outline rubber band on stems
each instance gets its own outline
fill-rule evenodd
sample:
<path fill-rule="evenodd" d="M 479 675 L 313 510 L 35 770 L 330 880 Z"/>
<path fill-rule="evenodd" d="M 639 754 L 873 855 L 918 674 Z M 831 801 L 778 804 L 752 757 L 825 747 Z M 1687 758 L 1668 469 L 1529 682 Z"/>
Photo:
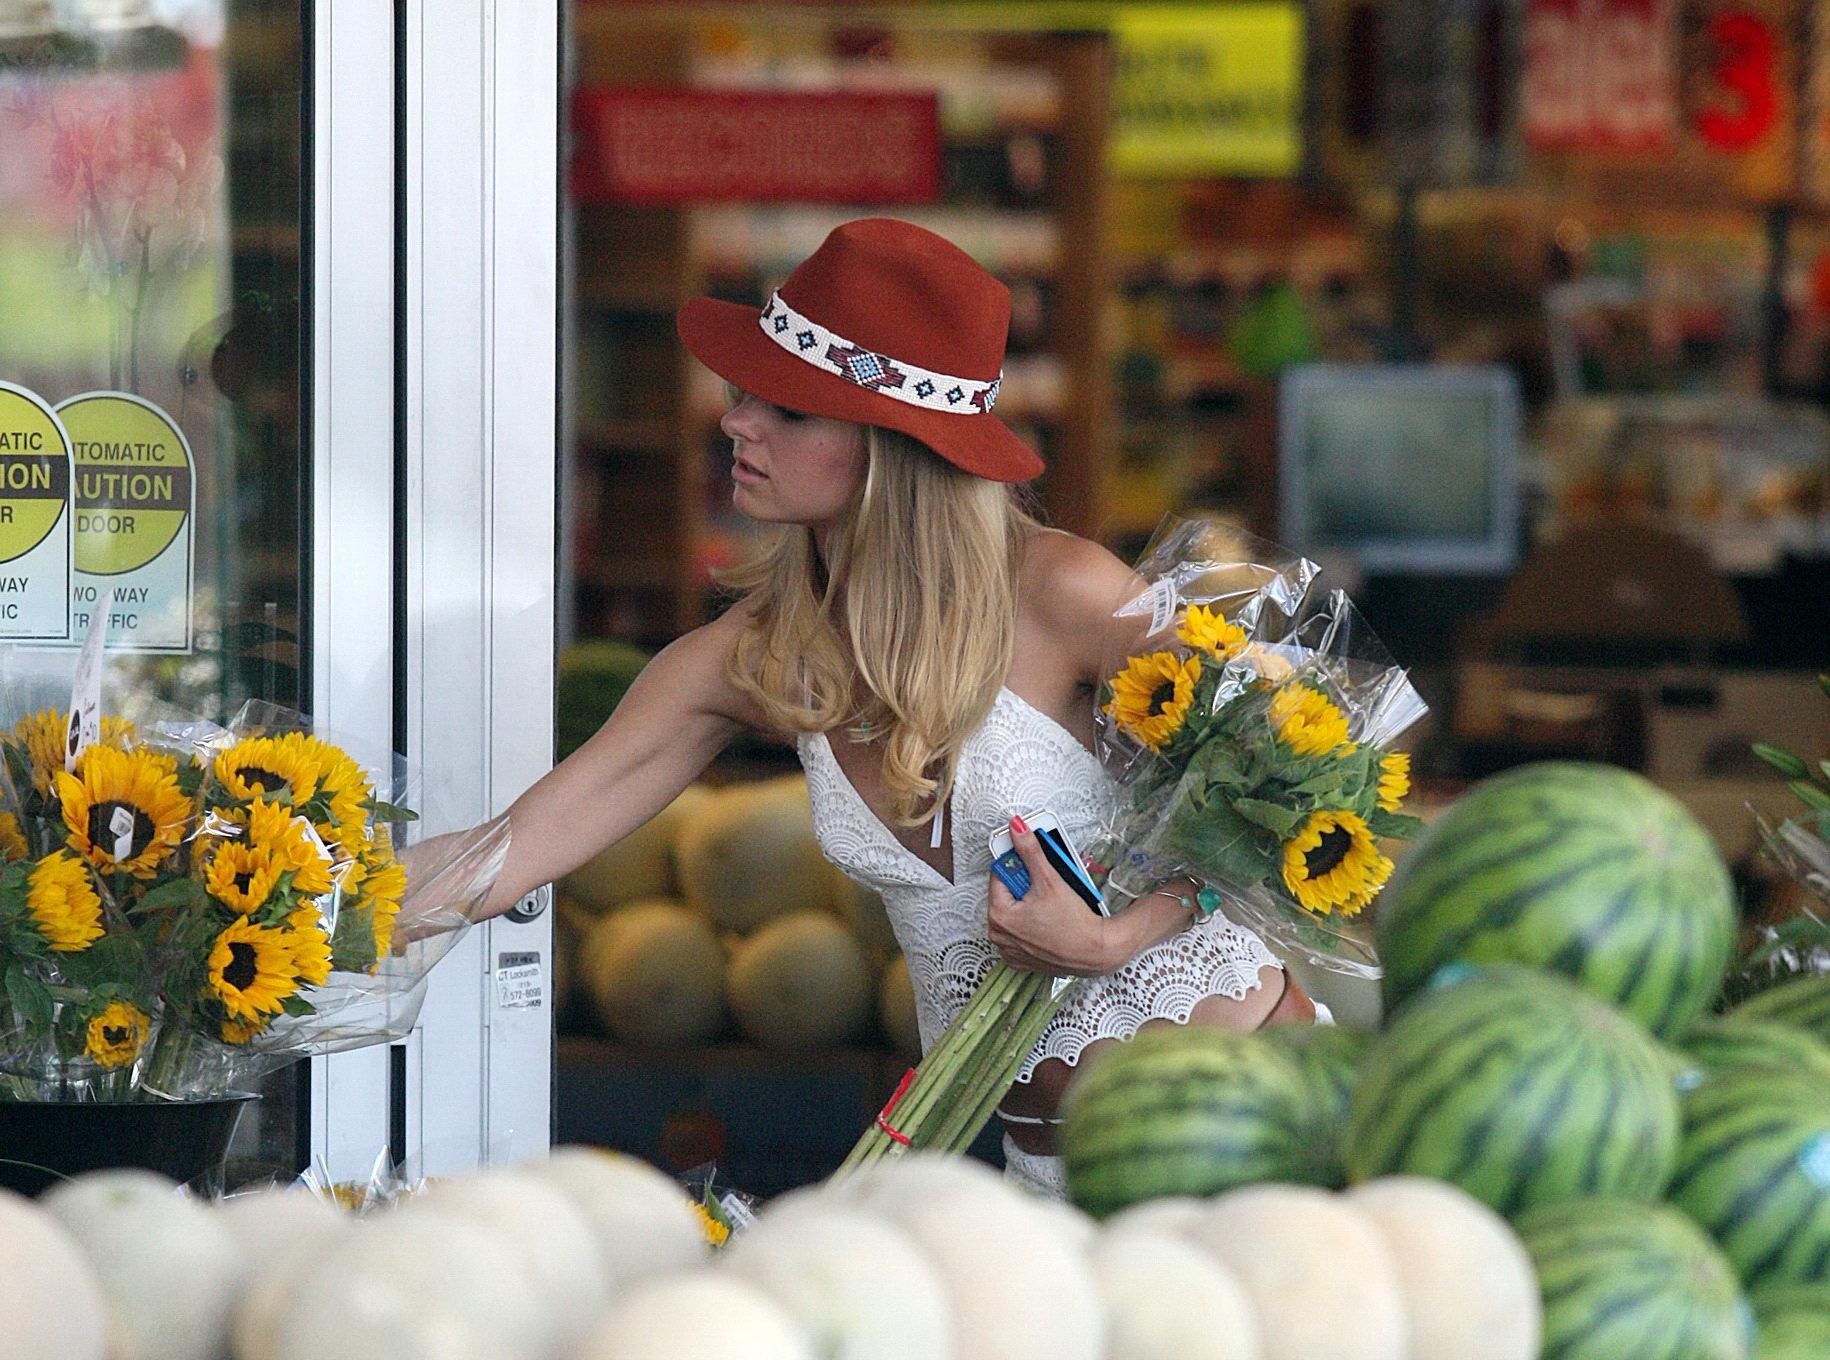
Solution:
<path fill-rule="evenodd" d="M 906 1070 L 899 1084 L 876 1118 L 875 1124 L 891 1139 L 904 1146 L 909 1146 L 911 1141 L 908 1135 L 893 1127 L 888 1121 L 890 1116 L 913 1082 L 918 1072 L 912 1067 Z"/>

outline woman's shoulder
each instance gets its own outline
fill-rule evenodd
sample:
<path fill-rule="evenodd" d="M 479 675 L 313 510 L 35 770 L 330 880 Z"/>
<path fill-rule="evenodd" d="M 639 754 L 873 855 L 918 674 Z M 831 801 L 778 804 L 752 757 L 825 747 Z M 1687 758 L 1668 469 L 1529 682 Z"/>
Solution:
<path fill-rule="evenodd" d="M 1122 560 L 1098 543 L 1058 530 L 1036 529 L 1027 540 L 1021 576 L 1019 610 L 1028 623 L 1071 653 L 1077 670 L 1089 676 L 1099 673 L 1117 633 L 1129 631 L 1129 623 L 1116 620 L 1113 612 L 1142 586 L 1140 581 Z"/>

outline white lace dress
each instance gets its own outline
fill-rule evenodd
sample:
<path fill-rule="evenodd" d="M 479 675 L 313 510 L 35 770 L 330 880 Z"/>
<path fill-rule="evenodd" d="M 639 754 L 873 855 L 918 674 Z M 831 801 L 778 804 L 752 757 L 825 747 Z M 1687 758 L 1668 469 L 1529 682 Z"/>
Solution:
<path fill-rule="evenodd" d="M 850 877 L 880 894 L 912 974 L 923 1051 L 929 1049 L 977 988 L 999 957 L 987 937 L 989 837 L 1015 814 L 1047 806 L 1058 814 L 1076 845 L 1089 844 L 1109 813 L 1118 790 L 1094 756 L 1067 730 L 1007 689 L 1001 689 L 986 720 L 963 746 L 944 834 L 951 837 L 953 882 L 898 841 L 863 800 L 839 765 L 825 734 L 802 735 L 797 747 L 808 778 L 814 828 L 824 856 Z M 1259 984 L 1259 969 L 1279 962 L 1257 935 L 1216 916 L 1152 947 L 1113 974 L 1082 980 L 1024 1063 L 1018 1081 L 1029 1081 L 1040 1061 L 1056 1057 L 1072 1065 L 1095 1040 L 1130 1037 L 1147 1020 L 1164 1018 L 1185 1024 L 1199 1001 L 1219 993 L 1238 1000 Z"/>

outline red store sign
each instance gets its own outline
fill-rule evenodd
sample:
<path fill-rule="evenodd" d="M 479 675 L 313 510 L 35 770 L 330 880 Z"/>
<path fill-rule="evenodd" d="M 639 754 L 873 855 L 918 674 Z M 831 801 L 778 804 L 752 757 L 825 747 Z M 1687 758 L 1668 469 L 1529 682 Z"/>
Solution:
<path fill-rule="evenodd" d="M 1670 147 L 1678 130 L 1678 80 L 1676 0 L 1528 0 L 1526 12 L 1525 67 L 1521 110 L 1525 137 L 1538 150 L 1654 151 Z"/>
<path fill-rule="evenodd" d="M 579 90 L 573 99 L 577 152 L 573 185 L 580 200 L 605 199 L 647 205 L 748 201 L 892 204 L 933 202 L 940 194 L 941 148 L 937 100 L 933 93 L 828 91 L 794 92 L 630 87 Z"/>

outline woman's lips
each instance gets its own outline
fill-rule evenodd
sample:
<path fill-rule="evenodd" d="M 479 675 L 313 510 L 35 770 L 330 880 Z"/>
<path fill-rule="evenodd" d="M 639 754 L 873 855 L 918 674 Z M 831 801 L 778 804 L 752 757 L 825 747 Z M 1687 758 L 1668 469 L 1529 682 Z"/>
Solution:
<path fill-rule="evenodd" d="M 767 480 L 767 476 L 753 465 L 740 456 L 733 454 L 733 460 L 732 476 L 737 482 L 754 483 Z"/>

